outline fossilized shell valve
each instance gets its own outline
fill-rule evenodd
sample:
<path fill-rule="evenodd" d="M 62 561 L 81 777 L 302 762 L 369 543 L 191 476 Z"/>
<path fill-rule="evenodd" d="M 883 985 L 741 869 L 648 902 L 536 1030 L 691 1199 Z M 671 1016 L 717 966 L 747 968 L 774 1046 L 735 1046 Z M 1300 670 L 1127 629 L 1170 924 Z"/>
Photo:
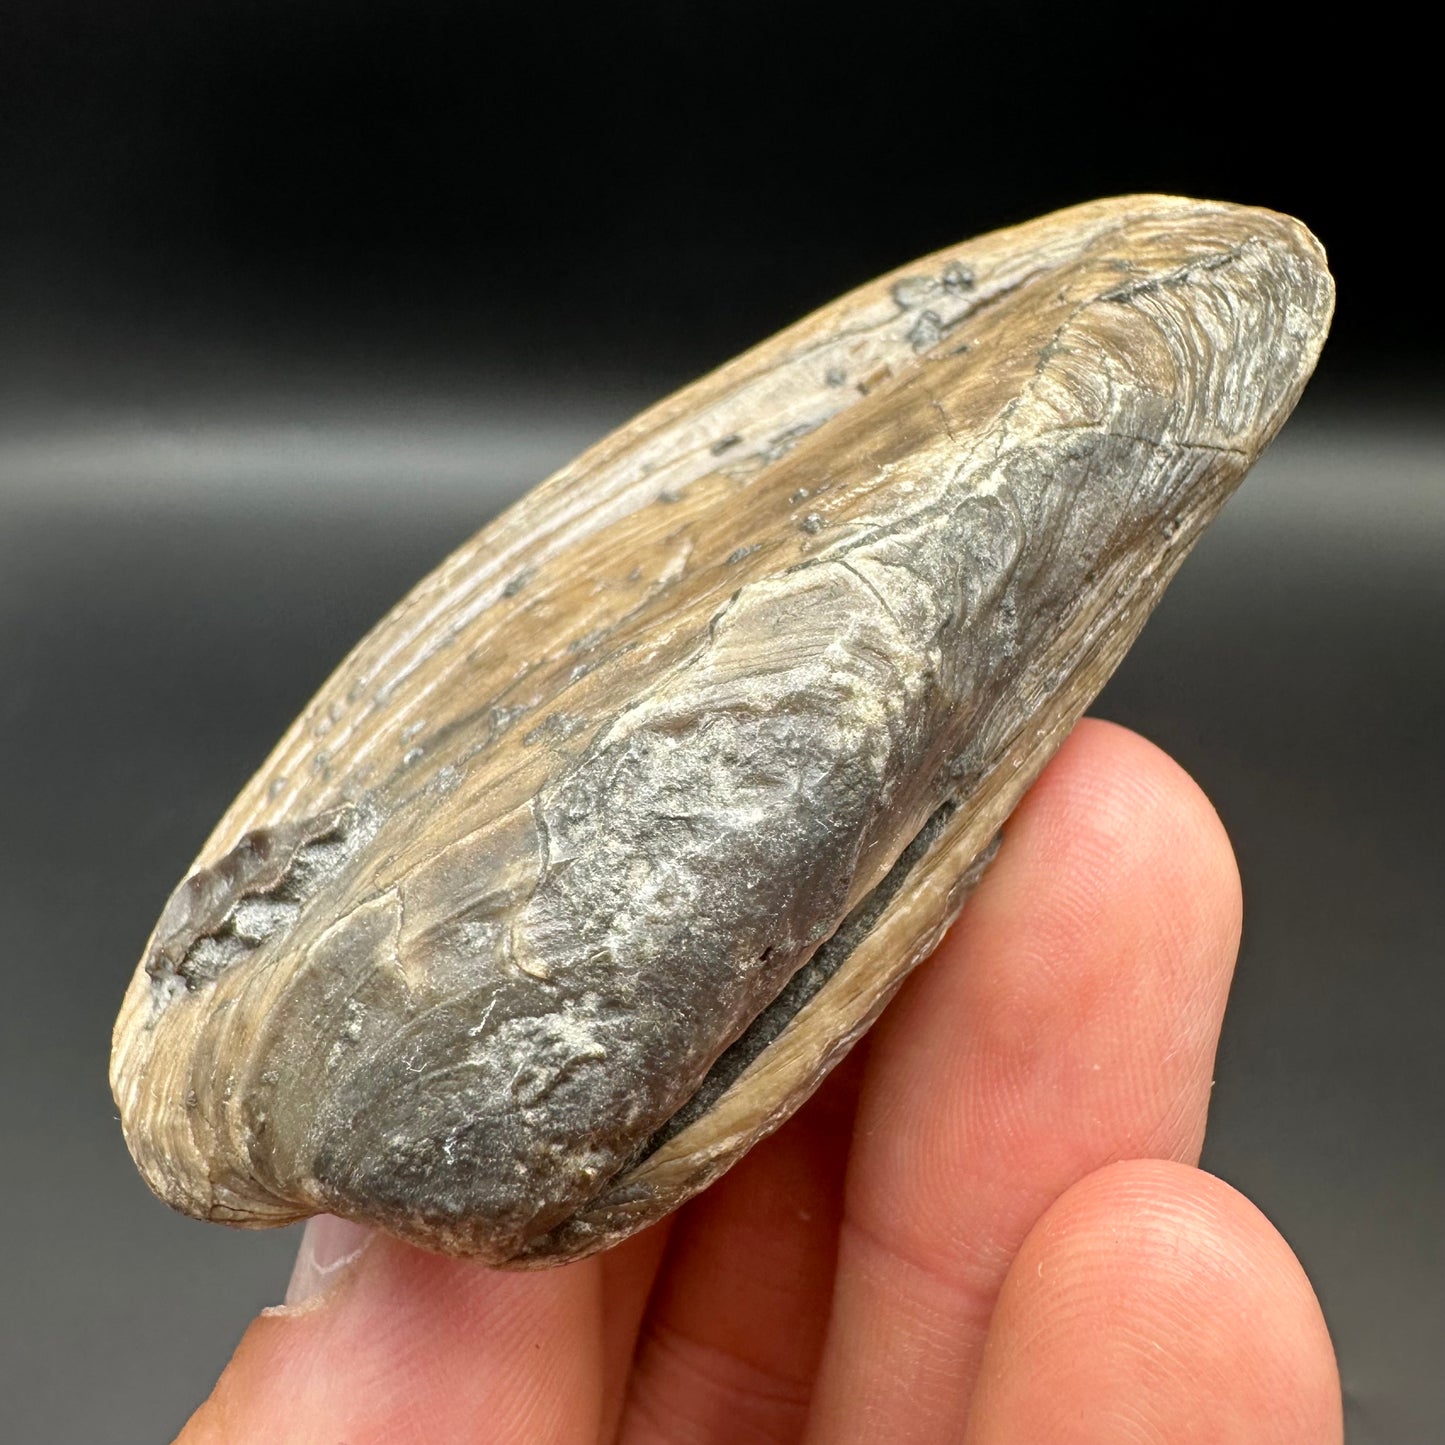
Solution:
<path fill-rule="evenodd" d="M 372 1222 L 421 1245 L 514 1265 L 554 1263 L 599 1249 L 658 1218 L 715 1178 L 803 1101 L 950 925 L 1010 810 L 1115 667 L 1182 559 L 1296 401 L 1323 343 L 1333 296 L 1321 249 L 1298 223 L 1266 211 L 1157 196 L 1087 204 L 941 252 L 851 293 L 647 411 L 537 488 L 421 582 L 343 662 L 225 816 L 165 908 L 117 1020 L 111 1078 L 131 1150 L 151 1187 L 178 1210 L 238 1225 L 278 1225 L 321 1210 Z"/>

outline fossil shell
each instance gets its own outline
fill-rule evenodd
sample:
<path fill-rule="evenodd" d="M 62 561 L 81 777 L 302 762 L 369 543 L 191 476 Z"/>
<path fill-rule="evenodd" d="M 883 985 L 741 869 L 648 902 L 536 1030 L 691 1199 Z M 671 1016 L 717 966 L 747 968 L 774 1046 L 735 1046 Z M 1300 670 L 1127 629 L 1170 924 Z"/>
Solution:
<path fill-rule="evenodd" d="M 709 1183 L 804 1100 L 953 920 L 1009 812 L 1121 658 L 1185 554 L 1295 403 L 1322 346 L 1333 298 L 1320 247 L 1297 222 L 1266 211 L 1161 196 L 1086 204 L 937 254 L 849 294 L 634 419 L 499 517 L 419 584 L 344 661 L 231 808 L 164 909 L 116 1023 L 111 1079 L 131 1151 L 154 1191 L 187 1214 L 242 1225 L 282 1224 L 321 1210 L 372 1222 L 421 1245 L 513 1265 L 549 1264 L 598 1250 L 654 1220 Z"/>

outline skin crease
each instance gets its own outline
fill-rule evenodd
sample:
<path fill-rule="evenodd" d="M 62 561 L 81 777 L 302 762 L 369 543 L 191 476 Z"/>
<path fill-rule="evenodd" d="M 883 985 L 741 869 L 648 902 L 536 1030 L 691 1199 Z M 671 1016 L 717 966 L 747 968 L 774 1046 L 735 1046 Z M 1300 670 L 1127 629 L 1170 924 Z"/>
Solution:
<path fill-rule="evenodd" d="M 463 1445 L 574 1445 L 618 1441 L 633 1445 L 1049 1442 L 1053 1445 L 1329 1445 L 1342 1439 L 1339 1385 L 1327 1330 L 1310 1286 L 1286 1242 L 1245 1198 L 1197 1167 L 1220 1023 L 1239 938 L 1240 884 L 1222 824 L 1193 782 L 1152 745 L 1116 726 L 1082 722 L 1010 821 L 1001 853 L 954 929 L 848 1061 L 779 1133 L 674 1217 L 601 1256 L 537 1274 L 499 1273 L 326 1222 L 312 1225 L 297 1275 L 320 1292 L 254 1322 L 212 1395 L 180 1436 L 183 1445 Z"/>

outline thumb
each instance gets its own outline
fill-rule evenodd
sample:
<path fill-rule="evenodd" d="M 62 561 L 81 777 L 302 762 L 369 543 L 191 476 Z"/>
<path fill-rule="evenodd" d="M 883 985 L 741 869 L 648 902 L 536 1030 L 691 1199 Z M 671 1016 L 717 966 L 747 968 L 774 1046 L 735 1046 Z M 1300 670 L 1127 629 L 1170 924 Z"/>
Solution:
<path fill-rule="evenodd" d="M 595 1260 L 535 1273 L 512 1273 L 425 1253 L 359 1226 L 323 1215 L 307 1226 L 285 1305 L 267 1310 L 250 1326 L 215 1389 L 182 1432 L 177 1445 L 331 1445 L 438 1445 L 482 1439 L 502 1445 L 544 1445 L 596 1438 L 601 1400 L 601 1274 Z"/>

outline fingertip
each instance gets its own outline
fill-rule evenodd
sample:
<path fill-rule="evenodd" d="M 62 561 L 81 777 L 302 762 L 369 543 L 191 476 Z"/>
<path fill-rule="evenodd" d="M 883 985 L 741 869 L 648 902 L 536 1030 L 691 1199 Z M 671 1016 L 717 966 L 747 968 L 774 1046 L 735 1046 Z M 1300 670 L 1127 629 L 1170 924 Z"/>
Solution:
<path fill-rule="evenodd" d="M 1242 914 L 1242 887 L 1236 857 L 1218 811 L 1192 776 L 1161 748 L 1126 726 L 1086 717 L 1075 728 L 1006 825 L 1006 836 L 1022 834 L 1032 853 L 1056 856 L 1077 872 L 1117 883 L 1124 870 L 1137 870 L 1171 886 L 1156 891 L 1190 910 L 1189 924 L 1237 944 Z"/>
<path fill-rule="evenodd" d="M 975 976 L 965 995 L 996 1055 L 994 1086 L 1005 1096 L 1018 1093 L 1043 1072 L 1072 1060 L 1072 1071 L 1056 1085 L 1065 1095 L 1095 1090 L 1085 1071 L 1111 1076 L 1110 1091 L 1095 1113 L 1114 1154 L 1198 1160 L 1218 1038 L 1238 951 L 1242 911 L 1240 876 L 1232 847 L 1216 810 L 1188 773 L 1153 743 L 1121 726 L 1087 718 L 1079 724 L 1006 825 L 1000 856 L 940 952 L 944 970 L 966 963 Z M 1108 1161 L 1096 1152 L 1089 1168 Z"/>
<path fill-rule="evenodd" d="M 1186 772 L 1154 744 L 1118 725 L 1086 719 L 1077 727 L 1005 826 L 1004 847 L 935 957 L 917 973 L 878 1026 L 869 1100 L 876 1128 L 886 1126 L 913 1158 L 948 1148 L 978 1157 L 982 1141 L 993 1140 L 1008 1177 L 1037 1177 L 1039 1209 L 1080 1176 L 1117 1157 L 1169 1157 L 1194 1162 L 1201 1148 L 1218 1037 L 1238 949 L 1241 910 L 1239 872 L 1216 810 Z M 947 1117 L 928 1101 L 957 1100 Z M 949 1186 L 939 1198 L 946 1208 L 956 1191 Z"/>
<path fill-rule="evenodd" d="M 1109 1165 L 1075 1184 L 1038 1220 L 1015 1259 L 999 1297 L 973 1403 L 968 1445 L 1025 1439 L 1066 1439 L 1080 1444 L 1138 1438 L 1188 1445 L 1326 1445 L 1343 1437 L 1339 1382 L 1326 1324 L 1303 1269 L 1283 1238 L 1249 1200 L 1210 1174 L 1172 1162 L 1141 1160 Z"/>

